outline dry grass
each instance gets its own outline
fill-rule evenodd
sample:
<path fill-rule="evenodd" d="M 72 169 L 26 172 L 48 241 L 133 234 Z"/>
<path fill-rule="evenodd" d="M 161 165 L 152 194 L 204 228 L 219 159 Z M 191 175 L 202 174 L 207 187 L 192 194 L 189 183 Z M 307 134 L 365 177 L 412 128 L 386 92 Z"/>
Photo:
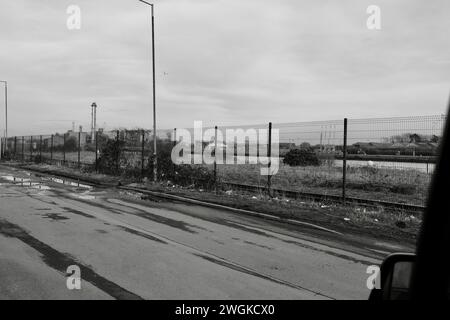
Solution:
<path fill-rule="evenodd" d="M 347 170 L 346 186 L 348 195 L 350 196 L 420 205 L 424 205 L 431 175 L 412 169 L 400 169 L 365 167 L 354 167 Z M 300 167 L 292 167 L 281 164 L 278 173 L 272 177 L 272 186 L 276 188 L 306 192 L 311 192 L 340 195 L 342 191 L 342 168 L 327 165 Z M 267 184 L 267 177 L 260 175 L 259 165 L 218 165 L 218 175 L 225 181 L 239 183 L 244 183 L 263 186 Z"/>
<path fill-rule="evenodd" d="M 83 163 L 90 164 L 95 162 L 95 152 L 93 151 L 81 151 L 80 154 L 80 162 Z M 65 156 L 67 161 L 78 161 L 78 152 L 66 152 Z M 61 152 L 54 152 L 53 155 L 53 159 L 58 160 L 63 160 L 64 156 L 65 155 Z M 50 152 L 42 152 L 42 156 L 46 158 L 50 158 L 51 155 Z"/>

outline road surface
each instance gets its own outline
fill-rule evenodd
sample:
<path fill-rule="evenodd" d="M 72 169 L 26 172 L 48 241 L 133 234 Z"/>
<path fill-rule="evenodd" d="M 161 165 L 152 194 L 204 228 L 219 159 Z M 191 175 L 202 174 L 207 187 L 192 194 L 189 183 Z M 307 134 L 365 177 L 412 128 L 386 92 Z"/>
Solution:
<path fill-rule="evenodd" d="M 149 198 L 143 199 L 142 194 L 113 189 L 95 188 L 60 179 L 34 174 L 23 170 L 0 166 L 0 299 L 367 299 L 369 292 L 366 285 L 368 265 L 380 264 L 380 259 L 390 251 L 402 250 L 402 246 L 365 239 L 355 239 L 347 235 L 340 236 L 329 232 L 274 222 L 231 212 L 182 203 Z M 81 289 L 67 289 L 68 266 L 77 265 L 81 274 Z"/>

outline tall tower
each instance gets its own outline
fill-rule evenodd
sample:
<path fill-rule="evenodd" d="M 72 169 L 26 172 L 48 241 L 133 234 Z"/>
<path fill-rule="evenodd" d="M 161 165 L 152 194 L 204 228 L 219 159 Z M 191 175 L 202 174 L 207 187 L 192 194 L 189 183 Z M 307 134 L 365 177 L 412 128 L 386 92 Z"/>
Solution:
<path fill-rule="evenodd" d="M 91 104 L 91 141 L 94 142 L 95 142 L 96 128 L 96 110 L 97 106 L 95 102 Z"/>

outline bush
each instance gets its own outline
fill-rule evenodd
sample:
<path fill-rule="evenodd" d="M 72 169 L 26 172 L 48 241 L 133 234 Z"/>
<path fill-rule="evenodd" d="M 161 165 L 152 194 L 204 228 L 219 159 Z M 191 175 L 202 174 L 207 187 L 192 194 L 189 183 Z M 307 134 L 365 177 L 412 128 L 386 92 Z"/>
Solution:
<path fill-rule="evenodd" d="M 97 165 L 100 172 L 107 174 L 119 174 L 120 172 L 121 163 L 127 161 L 122 151 L 125 145 L 124 141 L 118 140 L 108 140 L 106 144 L 102 147 L 101 151 L 100 156 L 97 160 Z"/>
<path fill-rule="evenodd" d="M 288 165 L 291 166 L 319 166 L 320 164 L 319 158 L 317 156 L 311 149 L 303 148 L 305 149 L 293 149 L 288 152 L 285 156 L 283 160 L 283 163 Z"/>
<path fill-rule="evenodd" d="M 186 164 L 177 165 L 172 162 L 171 155 L 173 144 L 170 140 L 162 140 L 158 142 L 158 156 L 157 161 L 158 165 L 158 181 L 170 181 L 175 184 L 182 186 L 190 186 L 198 188 L 211 189 L 214 187 L 214 172 L 202 166 L 198 166 Z M 153 178 L 153 156 L 151 156 L 148 164 L 147 171 L 150 178 Z"/>
<path fill-rule="evenodd" d="M 65 141 L 64 148 L 66 152 L 74 152 L 78 150 L 78 143 L 76 138 L 74 137 L 70 137 Z"/>

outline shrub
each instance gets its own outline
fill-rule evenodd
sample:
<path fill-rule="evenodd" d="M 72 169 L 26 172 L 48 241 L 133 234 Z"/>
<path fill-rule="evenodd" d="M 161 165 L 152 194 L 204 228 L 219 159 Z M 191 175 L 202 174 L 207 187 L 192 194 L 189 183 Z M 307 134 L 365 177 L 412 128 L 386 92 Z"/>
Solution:
<path fill-rule="evenodd" d="M 171 155 L 173 143 L 169 140 L 158 141 L 158 156 L 157 160 L 158 172 L 158 181 L 170 181 L 175 184 L 183 186 L 192 186 L 197 188 L 212 189 L 214 185 L 214 175 L 213 171 L 201 166 L 186 164 L 177 165 L 172 162 Z M 149 160 L 147 171 L 150 177 L 153 178 L 153 156 L 151 156 Z"/>
<path fill-rule="evenodd" d="M 317 156 L 311 149 L 307 149 L 306 148 L 302 149 L 293 149 L 288 152 L 285 156 L 283 160 L 283 163 L 288 165 L 291 166 L 319 166 L 320 164 L 319 158 Z"/>
<path fill-rule="evenodd" d="M 126 157 L 125 159 L 124 154 L 122 151 L 125 145 L 124 141 L 120 140 L 110 139 L 112 140 L 108 140 L 101 150 L 100 156 L 97 160 L 97 165 L 100 172 L 108 174 L 119 174 L 120 172 L 121 162 L 126 162 Z"/>
<path fill-rule="evenodd" d="M 66 152 L 73 152 L 78 150 L 78 143 L 76 138 L 74 137 L 70 137 L 65 141 L 64 148 Z"/>

